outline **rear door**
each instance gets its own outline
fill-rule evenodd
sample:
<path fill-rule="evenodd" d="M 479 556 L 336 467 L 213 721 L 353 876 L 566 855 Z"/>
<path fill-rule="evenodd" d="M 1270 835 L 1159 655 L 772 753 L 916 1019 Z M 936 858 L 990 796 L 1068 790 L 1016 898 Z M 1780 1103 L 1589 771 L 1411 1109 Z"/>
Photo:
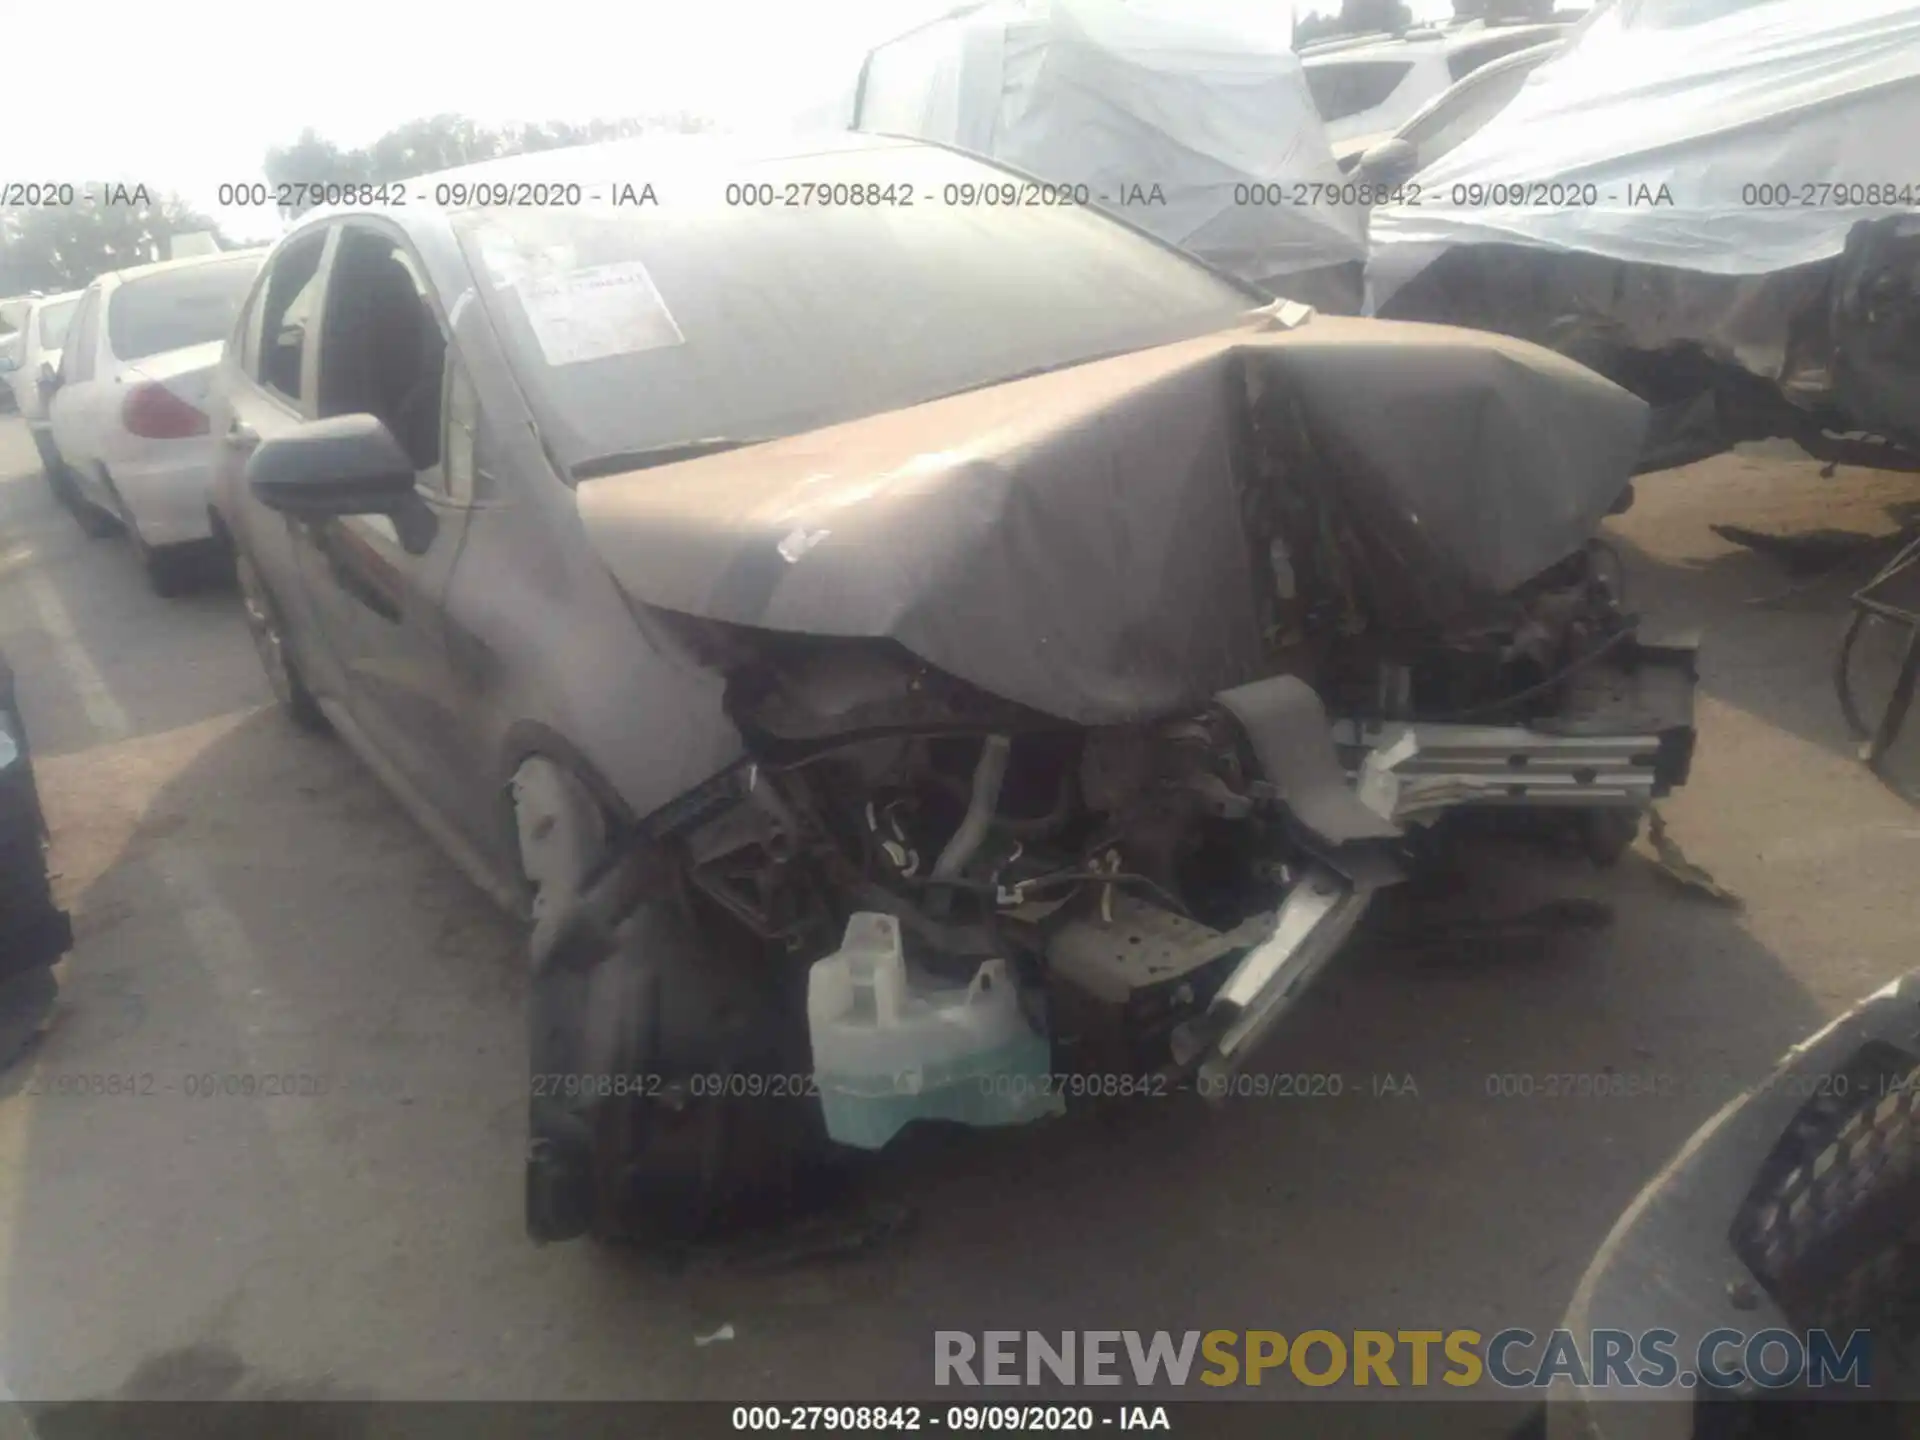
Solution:
<path fill-rule="evenodd" d="M 380 220 L 346 220 L 326 285 L 316 370 L 318 416 L 367 413 L 381 418 L 415 463 L 414 500 L 394 515 L 359 515 L 314 522 L 311 532 L 315 562 L 304 572 L 310 598 L 323 615 L 344 667 L 349 713 L 367 741 L 397 768 L 409 787 L 466 840 L 486 846 L 495 827 L 491 777 L 466 738 L 474 732 L 462 683 L 449 662 L 444 596 L 466 532 L 471 497 L 450 485 L 446 458 L 450 330 L 400 229 Z"/>

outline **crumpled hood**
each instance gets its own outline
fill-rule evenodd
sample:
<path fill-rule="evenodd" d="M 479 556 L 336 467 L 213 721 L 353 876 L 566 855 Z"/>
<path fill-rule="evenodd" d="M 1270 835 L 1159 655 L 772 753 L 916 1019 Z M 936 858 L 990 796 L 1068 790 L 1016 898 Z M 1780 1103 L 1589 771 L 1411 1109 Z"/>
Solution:
<path fill-rule="evenodd" d="M 634 600 L 691 615 L 782 632 L 893 639 L 932 665 L 994 694 L 1080 724 L 1125 723 L 1178 712 L 1270 669 L 1258 619 L 1268 537 L 1248 532 L 1249 490 L 1272 483 L 1253 462 L 1249 394 L 1311 439 L 1312 462 L 1348 520 L 1404 573 L 1423 622 L 1519 586 L 1583 545 L 1625 487 L 1646 428 L 1646 406 L 1625 391 L 1549 350 L 1503 337 L 1445 327 L 1319 317 L 1286 331 L 1252 325 L 970 392 L 782 440 L 671 465 L 582 482 L 577 499 L 590 540 Z"/>

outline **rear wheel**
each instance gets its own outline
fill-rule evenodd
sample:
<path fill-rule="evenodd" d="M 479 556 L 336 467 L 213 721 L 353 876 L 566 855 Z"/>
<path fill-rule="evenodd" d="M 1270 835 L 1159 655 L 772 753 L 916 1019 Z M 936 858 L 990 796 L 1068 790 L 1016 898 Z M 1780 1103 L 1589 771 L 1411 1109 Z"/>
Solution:
<path fill-rule="evenodd" d="M 56 492 L 73 515 L 81 530 L 90 538 L 101 539 L 116 535 L 122 528 L 117 517 L 86 497 L 71 469 L 62 462 L 60 467 L 62 480 Z"/>
<path fill-rule="evenodd" d="M 71 476 L 53 444 L 49 433 L 36 427 L 31 434 L 42 465 L 42 470 L 51 494 L 64 507 L 71 509 L 77 498 L 74 493 Z"/>
<path fill-rule="evenodd" d="M 249 632 L 277 702 L 297 727 L 312 733 L 325 733 L 330 727 L 313 694 L 302 677 L 284 635 L 277 609 L 259 579 L 257 572 L 244 554 L 236 554 L 235 569 Z"/>

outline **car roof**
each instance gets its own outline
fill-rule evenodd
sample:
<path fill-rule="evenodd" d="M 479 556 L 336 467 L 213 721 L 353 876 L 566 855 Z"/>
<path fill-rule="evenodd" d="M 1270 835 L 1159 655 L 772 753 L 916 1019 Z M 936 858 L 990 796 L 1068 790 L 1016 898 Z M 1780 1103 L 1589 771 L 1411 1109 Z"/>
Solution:
<path fill-rule="evenodd" d="M 208 264 L 247 258 L 263 259 L 270 247 L 260 246 L 237 250 L 223 251 L 171 260 L 155 262 L 104 272 L 94 282 L 109 281 L 118 284 L 160 273 L 166 273 Z"/>

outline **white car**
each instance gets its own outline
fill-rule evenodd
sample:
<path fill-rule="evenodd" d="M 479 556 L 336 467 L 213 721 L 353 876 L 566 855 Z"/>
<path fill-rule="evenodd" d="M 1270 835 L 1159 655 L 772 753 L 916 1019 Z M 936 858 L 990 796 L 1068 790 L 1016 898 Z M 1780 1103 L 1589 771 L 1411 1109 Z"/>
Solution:
<path fill-rule="evenodd" d="M 48 411 L 57 463 L 56 490 L 92 535 L 123 528 L 136 545 L 157 594 L 172 595 L 185 588 L 212 539 L 207 507 L 213 448 L 205 407 L 207 391 L 235 317 L 264 258 L 264 249 L 158 263 L 104 274 L 87 287 L 70 324 Z"/>
<path fill-rule="evenodd" d="M 1499 24 L 1471 21 L 1451 26 L 1409 30 L 1397 35 L 1334 40 L 1304 46 L 1300 52 L 1310 91 L 1336 154 L 1354 154 L 1361 149 L 1389 138 L 1429 102 L 1484 65 L 1501 57 L 1567 36 L 1570 27 L 1564 23 Z"/>
<path fill-rule="evenodd" d="M 12 374 L 19 367 L 23 338 L 21 332 L 15 331 L 0 336 L 0 377 L 11 379 Z M 5 408 L 17 409 L 17 402 L 10 386 L 0 392 L 0 401 L 4 401 Z"/>
<path fill-rule="evenodd" d="M 42 378 L 58 372 L 64 337 L 84 292 L 74 292 L 35 298 L 21 316 L 15 367 L 4 373 L 18 412 L 25 421 L 50 478 L 58 466 L 49 434 Z"/>
<path fill-rule="evenodd" d="M 1557 39 L 1490 61 L 1427 104 L 1386 141 L 1364 139 L 1348 142 L 1352 148 L 1337 155 L 1339 165 L 1361 183 L 1381 192 L 1401 184 L 1445 156 L 1481 129 L 1514 100 L 1532 72 L 1564 50 L 1566 42 Z"/>

